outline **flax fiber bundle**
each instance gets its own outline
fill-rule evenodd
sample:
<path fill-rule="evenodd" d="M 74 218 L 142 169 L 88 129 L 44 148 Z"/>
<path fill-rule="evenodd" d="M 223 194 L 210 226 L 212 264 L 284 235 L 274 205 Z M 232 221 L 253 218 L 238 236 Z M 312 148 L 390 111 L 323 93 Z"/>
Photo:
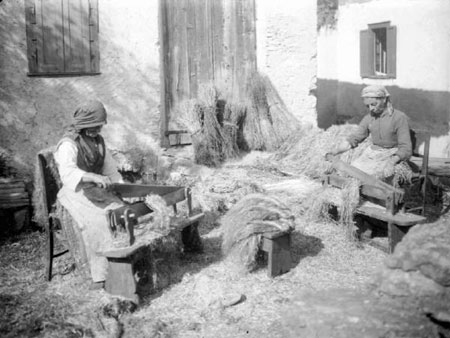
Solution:
<path fill-rule="evenodd" d="M 252 271 L 256 266 L 256 262 L 257 254 L 260 248 L 261 238 L 262 234 L 266 233 L 284 231 L 292 231 L 295 226 L 295 218 L 289 208 L 276 198 L 261 194 L 251 194 L 243 198 L 228 211 L 221 220 L 223 236 L 222 250 L 225 256 L 229 257 L 248 271 Z"/>
<path fill-rule="evenodd" d="M 349 240 L 355 240 L 356 229 L 353 215 L 360 202 L 359 190 L 360 186 L 360 182 L 356 179 L 350 179 L 342 188 L 338 188 L 330 186 L 323 186 L 318 188 L 310 194 L 315 197 L 313 198 L 307 199 L 304 206 L 306 210 L 304 214 L 307 220 L 315 222 L 323 220 L 331 221 L 330 209 L 333 207 L 337 208 L 339 222 L 344 228 Z"/>
<path fill-rule="evenodd" d="M 219 95 L 215 87 L 211 85 L 204 85 L 199 88 L 199 99 L 187 101 L 180 105 L 178 121 L 191 133 L 193 144 L 196 163 L 212 167 L 218 166 L 227 159 L 236 157 L 238 151 L 238 147 L 236 142 L 237 134 L 237 125 L 223 121 L 223 111 L 219 111 Z"/>
<path fill-rule="evenodd" d="M 267 77 L 263 76 L 258 73 L 252 73 L 247 80 L 246 91 L 246 102 L 243 103 L 246 107 L 246 112 L 242 127 L 243 131 L 243 139 L 240 148 L 246 150 L 252 150 L 273 151 L 280 147 L 283 141 L 295 130 L 298 125 L 298 121 L 290 114 L 284 105 L 273 87 Z"/>
<path fill-rule="evenodd" d="M 315 178 L 321 177 L 322 175 L 331 171 L 331 163 L 325 160 L 325 154 L 330 151 L 340 142 L 346 137 L 356 130 L 357 125 L 341 125 L 331 127 L 325 131 L 320 129 L 311 129 L 299 128 L 285 141 L 274 156 L 274 160 L 280 162 L 282 167 L 293 172 Z M 355 148 L 345 153 L 341 157 L 342 160 L 348 163 L 358 156 L 368 145 L 369 139 Z"/>

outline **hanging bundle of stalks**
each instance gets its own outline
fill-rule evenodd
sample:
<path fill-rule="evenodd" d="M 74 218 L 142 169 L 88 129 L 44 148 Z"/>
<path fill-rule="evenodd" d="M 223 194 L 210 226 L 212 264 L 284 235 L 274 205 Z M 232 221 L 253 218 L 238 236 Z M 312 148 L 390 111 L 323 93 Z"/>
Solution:
<path fill-rule="evenodd" d="M 62 185 L 56 163 L 54 159 L 53 153 L 55 149 L 54 147 L 50 147 L 39 152 L 46 160 L 47 166 L 44 170 L 44 176 L 41 175 L 39 168 L 40 164 L 36 160 L 35 168 L 32 199 L 34 213 L 33 215 L 33 219 L 39 226 L 44 227 L 44 226 L 48 220 L 47 217 L 48 213 L 46 205 L 47 203 L 45 199 L 47 194 L 56 195 L 59 189 Z M 45 183 L 46 185 L 45 179 L 47 179 L 48 185 L 46 188 Z"/>
<path fill-rule="evenodd" d="M 331 221 L 330 209 L 335 207 L 338 214 L 338 221 L 344 228 L 348 238 L 351 240 L 355 240 L 356 229 L 354 221 L 354 213 L 360 202 L 360 197 L 359 193 L 360 183 L 357 179 L 349 179 L 347 183 L 341 188 L 338 188 L 330 186 L 324 186 L 319 188 L 311 193 L 316 198 L 307 199 L 304 204 L 305 210 L 305 217 L 310 221 L 320 221 L 322 220 Z"/>
<path fill-rule="evenodd" d="M 256 266 L 256 260 L 258 252 L 260 248 L 262 234 L 271 232 L 292 231 L 295 226 L 295 219 L 291 211 L 287 206 L 277 199 L 263 194 L 251 194 L 243 198 L 226 213 L 221 221 L 223 234 L 222 250 L 224 254 L 243 267 L 248 271 L 252 271 Z"/>
<path fill-rule="evenodd" d="M 198 100 L 184 103 L 180 107 L 179 122 L 183 124 L 191 134 L 193 142 L 196 163 L 214 167 L 218 166 L 227 159 L 236 157 L 238 151 L 238 147 L 236 142 L 237 134 L 237 128 L 231 123 L 224 123 L 223 116 L 224 112 L 219 110 L 220 104 L 217 89 L 212 85 L 204 85 L 199 87 L 199 96 Z"/>
<path fill-rule="evenodd" d="M 10 165 L 11 157 L 10 153 L 6 150 L 0 147 L 0 177 L 7 177 L 11 176 L 12 173 L 11 170 L 12 169 Z"/>
<path fill-rule="evenodd" d="M 268 99 L 268 83 L 266 79 L 258 73 L 252 73 L 247 80 L 246 92 L 247 102 L 245 102 L 246 108 L 246 115 L 243 124 L 243 138 L 244 143 L 241 147 L 247 150 L 255 150 L 272 151 L 279 147 L 282 141 L 280 130 L 285 130 L 290 128 L 287 121 L 280 121 L 282 124 L 278 130 L 275 128 L 273 116 L 274 111 L 271 110 Z"/>

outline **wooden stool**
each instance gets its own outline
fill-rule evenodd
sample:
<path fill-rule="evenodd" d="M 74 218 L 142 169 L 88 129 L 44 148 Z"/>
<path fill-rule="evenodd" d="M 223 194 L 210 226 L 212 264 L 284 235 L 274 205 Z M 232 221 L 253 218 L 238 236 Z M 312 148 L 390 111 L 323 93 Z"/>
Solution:
<path fill-rule="evenodd" d="M 110 294 L 127 298 L 137 304 L 139 304 L 142 293 L 149 292 L 148 288 L 151 281 L 152 275 L 150 277 L 152 261 L 150 243 L 144 243 L 135 244 L 122 248 L 113 249 L 106 251 L 98 252 L 98 254 L 106 257 L 108 261 L 108 274 L 105 283 L 105 290 Z M 185 221 L 177 225 L 174 231 L 181 231 L 182 241 L 185 251 L 195 251 L 194 248 L 201 251 L 201 240 L 197 229 L 198 223 L 205 214 L 201 213 L 190 217 Z M 136 273 L 141 273 L 138 279 Z"/>
<path fill-rule="evenodd" d="M 291 232 L 277 232 L 273 233 L 269 233 L 263 234 L 262 243 L 262 250 L 268 254 L 268 277 L 274 277 L 282 274 L 288 272 L 291 268 L 292 261 L 290 249 L 291 245 Z"/>

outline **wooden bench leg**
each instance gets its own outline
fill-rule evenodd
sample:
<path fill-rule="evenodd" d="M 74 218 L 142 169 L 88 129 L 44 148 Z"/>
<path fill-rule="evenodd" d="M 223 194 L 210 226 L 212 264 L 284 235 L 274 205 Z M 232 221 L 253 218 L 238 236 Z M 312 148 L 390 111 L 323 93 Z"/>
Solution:
<path fill-rule="evenodd" d="M 290 233 L 287 233 L 275 238 L 263 238 L 263 251 L 268 253 L 268 277 L 274 277 L 287 272 L 291 269 L 292 260 L 291 255 L 290 248 L 291 240 Z"/>
<path fill-rule="evenodd" d="M 397 244 L 401 241 L 404 236 L 408 231 L 410 227 L 403 226 L 399 226 L 393 223 L 389 222 L 388 224 L 388 228 L 389 248 L 389 253 L 393 253 L 394 250 Z"/>
<path fill-rule="evenodd" d="M 116 295 L 124 297 L 131 300 L 137 304 L 139 304 L 139 298 L 137 292 L 137 283 L 134 277 L 133 266 L 132 260 L 128 258 L 124 259 L 108 258 L 108 275 L 105 284 L 105 290 L 112 295 Z"/>
<path fill-rule="evenodd" d="M 190 225 L 186 227 L 182 230 L 182 242 L 184 247 L 184 251 L 187 252 L 200 252 L 203 250 L 203 246 L 201 240 L 198 230 L 198 222 Z"/>

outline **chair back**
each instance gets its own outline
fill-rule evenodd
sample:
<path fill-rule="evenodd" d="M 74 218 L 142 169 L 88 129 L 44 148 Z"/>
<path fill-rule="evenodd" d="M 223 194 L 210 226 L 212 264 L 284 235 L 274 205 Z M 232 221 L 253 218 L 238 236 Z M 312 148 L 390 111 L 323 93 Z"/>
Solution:
<path fill-rule="evenodd" d="M 412 148 L 412 152 L 413 152 L 412 156 L 417 157 L 422 157 L 422 165 L 419 171 L 421 175 L 428 176 L 428 167 L 429 159 L 430 143 L 431 135 L 429 131 L 416 129 L 411 129 L 410 134 L 411 134 Z M 419 150 L 422 143 L 424 144 L 423 153 L 422 155 Z"/>
<path fill-rule="evenodd" d="M 48 226 L 48 218 L 57 199 L 57 194 L 61 186 L 61 181 L 56 166 L 53 155 L 53 149 L 46 149 L 38 153 L 37 160 L 37 168 L 36 175 L 39 176 L 35 178 L 34 197 L 35 218 L 38 223 L 46 227 Z"/>

